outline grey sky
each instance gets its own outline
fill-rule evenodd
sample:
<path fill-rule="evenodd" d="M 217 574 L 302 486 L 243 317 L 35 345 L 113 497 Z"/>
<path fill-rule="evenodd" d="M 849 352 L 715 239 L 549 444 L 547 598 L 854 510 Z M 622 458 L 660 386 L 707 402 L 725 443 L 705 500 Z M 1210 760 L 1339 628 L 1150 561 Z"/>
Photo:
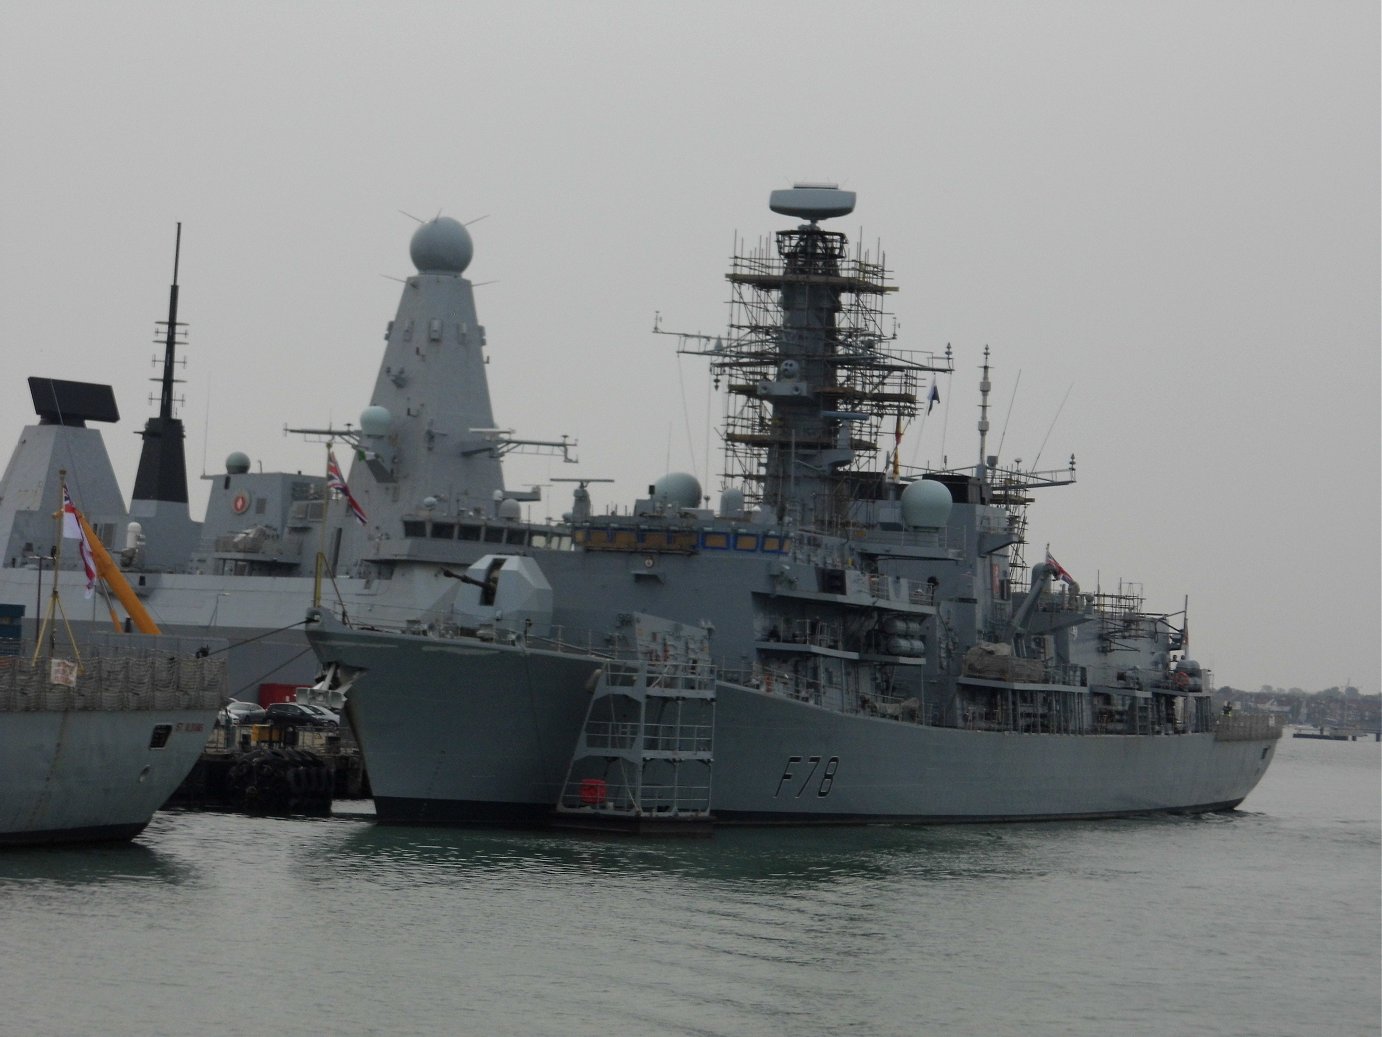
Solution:
<path fill-rule="evenodd" d="M 619 480 L 596 493 L 596 505 L 624 504 L 668 467 L 706 473 L 707 374 L 650 331 L 656 310 L 667 328 L 718 332 L 726 319 L 724 270 L 737 233 L 751 241 L 784 225 L 765 208 L 768 191 L 801 179 L 833 180 L 859 193 L 858 210 L 836 226 L 885 253 L 901 288 L 893 305 L 905 349 L 956 349 L 956 375 L 940 384 L 945 404 L 903 444 L 904 458 L 972 460 L 981 348 L 993 347 L 997 431 L 1006 457 L 1050 464 L 1077 455 L 1080 482 L 1044 495 L 1032 513 L 1033 554 L 1045 544 L 1084 585 L 1140 582 L 1152 606 L 1175 610 L 1189 594 L 1193 652 L 1224 684 L 1379 688 L 1379 23 L 1377 3 L 532 4 L 23 4 L 0 2 L 0 324 L 10 376 L 0 383 L 0 450 L 32 419 L 27 374 L 112 382 L 125 420 L 104 432 L 124 488 L 131 489 L 177 220 L 184 221 L 181 316 L 191 325 L 183 408 L 193 475 L 239 448 L 267 468 L 321 469 L 322 450 L 282 435 L 284 425 L 353 421 L 369 398 L 386 322 L 392 317 L 414 223 L 398 211 L 476 220 L 473 277 L 490 350 L 496 418 L 532 438 L 579 437 L 580 468 L 514 458 L 506 467 L 511 485 L 579 474 Z M 568 490 L 559 484 L 543 513 L 565 511 Z"/>

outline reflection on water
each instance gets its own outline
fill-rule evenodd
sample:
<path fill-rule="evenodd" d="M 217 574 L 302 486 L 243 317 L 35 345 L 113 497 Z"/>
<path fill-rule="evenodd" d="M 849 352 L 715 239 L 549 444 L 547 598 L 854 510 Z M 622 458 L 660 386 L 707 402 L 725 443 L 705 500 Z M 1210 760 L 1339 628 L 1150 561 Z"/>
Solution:
<path fill-rule="evenodd" d="M 195 866 L 150 846 L 137 842 L 7 848 L 0 852 L 0 898 L 38 886 L 50 885 L 61 888 L 146 883 L 180 884 L 190 880 L 197 874 Z"/>
<path fill-rule="evenodd" d="M 1118 821 L 931 828 L 727 829 L 708 839 L 595 838 L 582 834 L 383 827 L 360 815 L 300 821 L 193 812 L 161 812 L 136 844 L 0 852 L 0 997 L 8 1033 L 221 1033 L 243 1028 L 247 1005 L 278 1034 L 355 1033 L 615 1034 L 950 1033 L 1300 1033 L 1326 1018 L 1338 1033 L 1375 1031 L 1379 996 L 1357 979 L 1378 974 L 1378 752 L 1343 756 L 1330 743 L 1301 743 L 1284 750 L 1245 812 Z M 1263 976 L 1294 978 L 1291 998 L 1263 998 Z"/>
<path fill-rule="evenodd" d="M 611 878 L 664 876 L 715 884 L 731 883 L 770 892 L 843 880 L 891 880 L 915 882 L 995 881 L 1033 878 L 1063 866 L 1062 844 L 1073 847 L 1089 837 L 1108 839 L 1111 832 L 1132 835 L 1161 828 L 1172 830 L 1235 823 L 1245 815 L 1210 814 L 1187 816 L 1158 816 L 1110 822 L 1060 822 L 1037 824 L 926 827 L 884 826 L 826 828 L 720 829 L 710 839 L 642 838 L 566 833 L 367 825 L 348 832 L 331 852 L 315 859 L 316 869 L 354 874 L 371 873 L 390 883 L 446 883 L 490 877 L 518 869 L 526 875 L 568 873 Z"/>

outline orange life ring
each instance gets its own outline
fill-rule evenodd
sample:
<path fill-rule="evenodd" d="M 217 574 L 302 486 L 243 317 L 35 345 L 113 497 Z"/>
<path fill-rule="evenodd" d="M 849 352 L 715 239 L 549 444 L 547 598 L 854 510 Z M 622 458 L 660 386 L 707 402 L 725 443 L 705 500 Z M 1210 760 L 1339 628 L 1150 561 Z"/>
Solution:
<path fill-rule="evenodd" d="M 249 495 L 242 491 L 236 494 L 232 501 L 231 507 L 234 513 L 238 515 L 244 513 L 248 510 L 250 502 Z"/>

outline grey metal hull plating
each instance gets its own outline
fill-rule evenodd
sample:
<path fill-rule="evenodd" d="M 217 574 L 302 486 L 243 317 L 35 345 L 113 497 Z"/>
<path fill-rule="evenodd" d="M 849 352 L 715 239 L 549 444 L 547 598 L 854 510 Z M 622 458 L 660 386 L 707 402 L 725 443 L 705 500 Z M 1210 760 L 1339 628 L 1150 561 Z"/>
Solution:
<path fill-rule="evenodd" d="M 585 712 L 598 662 L 588 657 L 477 643 L 465 646 L 411 638 L 402 644 L 392 639 L 345 641 L 331 639 L 335 656 L 367 667 L 383 654 L 408 653 L 403 696 L 364 679 L 351 689 L 346 708 L 364 754 L 380 821 L 522 823 L 541 821 L 557 798 Z"/>
<path fill-rule="evenodd" d="M 1030 734 L 972 731 L 840 713 L 738 685 L 718 685 L 711 803 L 715 822 L 767 824 L 930 823 L 1108 817 L 1232 808 L 1245 798 L 1266 771 L 1276 740 L 1219 741 L 1213 733 L 1147 736 Z M 392 686 L 377 686 L 366 673 L 351 690 L 349 707 L 366 756 L 381 822 L 537 824 L 547 819 L 560 791 L 586 710 L 598 660 L 499 646 L 461 645 L 403 636 L 333 634 L 322 640 L 332 658 L 367 669 L 386 653 Z"/>
<path fill-rule="evenodd" d="M 0 844 L 12 845 L 75 841 L 131 839 L 142 830 L 192 769 L 206 741 L 215 715 L 212 709 L 169 708 L 142 710 L 49 710 L 0 713 Z M 166 744 L 159 748 L 150 747 L 155 727 L 165 724 L 171 728 Z"/>
<path fill-rule="evenodd" d="M 1228 809 L 1242 801 L 1261 778 L 1275 749 L 1276 741 L 1217 741 L 1212 733 L 1163 736 L 1024 734 L 925 726 L 874 717 L 846 716 L 740 686 L 720 685 L 718 691 L 712 807 L 719 822 L 964 822 L 1124 816 L 1155 812 Z"/>

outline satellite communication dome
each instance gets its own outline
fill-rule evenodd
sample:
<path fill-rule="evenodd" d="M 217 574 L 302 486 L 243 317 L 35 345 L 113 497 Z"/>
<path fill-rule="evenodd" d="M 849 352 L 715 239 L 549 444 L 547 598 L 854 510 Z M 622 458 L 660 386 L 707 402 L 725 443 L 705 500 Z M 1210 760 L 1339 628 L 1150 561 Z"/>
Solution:
<path fill-rule="evenodd" d="M 909 528 L 939 528 L 946 524 L 953 502 L 949 489 L 938 481 L 923 479 L 910 484 L 901 494 L 901 506 L 904 525 Z"/>
<path fill-rule="evenodd" d="M 722 491 L 720 501 L 720 517 L 738 517 L 742 515 L 744 510 L 745 498 L 742 489 L 731 487 Z"/>
<path fill-rule="evenodd" d="M 681 472 L 674 472 L 664 476 L 655 483 L 653 489 L 654 498 L 671 506 L 686 509 L 697 508 L 700 504 L 702 494 L 699 482 L 693 475 Z"/>
<path fill-rule="evenodd" d="M 228 455 L 225 462 L 225 467 L 228 474 L 246 474 L 250 469 L 250 458 L 244 452 L 236 451 Z"/>
<path fill-rule="evenodd" d="M 453 218 L 440 216 L 419 226 L 412 237 L 410 245 L 410 256 L 419 273 L 443 273 L 460 274 L 467 268 L 473 256 L 473 245 L 470 235 L 464 226 Z"/>
<path fill-rule="evenodd" d="M 363 434 L 369 437 L 382 437 L 387 435 L 392 418 L 389 410 L 381 406 L 368 406 L 360 414 L 360 427 Z"/>
<path fill-rule="evenodd" d="M 520 502 L 511 498 L 504 498 L 499 505 L 498 512 L 500 519 L 516 521 L 521 519 L 522 513 L 522 508 Z"/>

